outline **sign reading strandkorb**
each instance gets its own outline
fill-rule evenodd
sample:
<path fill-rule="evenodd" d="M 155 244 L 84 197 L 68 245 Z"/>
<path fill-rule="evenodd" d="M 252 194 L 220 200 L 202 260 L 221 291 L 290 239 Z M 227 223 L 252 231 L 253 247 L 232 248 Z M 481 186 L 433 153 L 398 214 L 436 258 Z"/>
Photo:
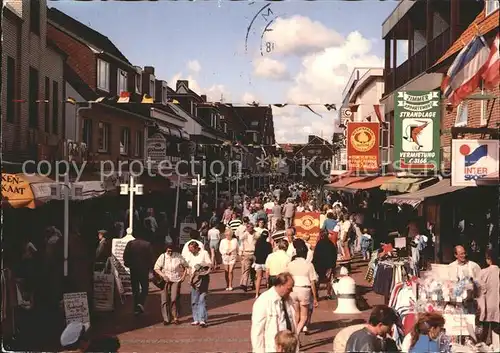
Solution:
<path fill-rule="evenodd" d="M 474 140 L 454 139 L 452 142 L 452 186 L 477 186 L 476 181 L 478 179 L 499 171 L 499 140 Z"/>
<path fill-rule="evenodd" d="M 394 137 L 395 135 L 394 150 L 394 165 L 396 170 L 411 172 L 421 172 L 438 171 L 440 164 L 440 119 L 441 111 L 439 91 L 400 91 L 395 97 Z"/>
<path fill-rule="evenodd" d="M 379 171 L 379 132 L 380 126 L 378 122 L 349 122 L 347 125 L 347 169 L 350 171 Z"/>

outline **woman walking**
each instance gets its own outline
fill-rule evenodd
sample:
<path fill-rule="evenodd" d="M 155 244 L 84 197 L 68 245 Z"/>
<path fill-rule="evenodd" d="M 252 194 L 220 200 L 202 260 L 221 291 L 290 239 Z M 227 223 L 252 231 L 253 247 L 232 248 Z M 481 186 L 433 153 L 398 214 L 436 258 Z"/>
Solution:
<path fill-rule="evenodd" d="M 222 262 L 224 266 L 225 274 L 226 287 L 226 291 L 232 291 L 233 289 L 232 285 L 233 281 L 233 272 L 238 250 L 238 240 L 235 238 L 233 238 L 233 232 L 230 228 L 226 228 L 224 234 L 225 238 L 221 240 L 219 248 L 222 258 Z"/>
<path fill-rule="evenodd" d="M 260 293 L 260 288 L 262 280 L 263 274 L 266 270 L 265 265 L 268 255 L 272 253 L 273 249 L 271 244 L 268 240 L 268 232 L 264 232 L 257 240 L 255 246 L 255 253 L 254 251 L 255 261 L 252 266 L 256 272 L 256 279 L 255 283 L 256 299 Z M 266 280 L 269 281 L 269 279 Z"/>
<path fill-rule="evenodd" d="M 319 283 L 326 283 L 327 295 L 330 299 L 333 299 L 333 291 L 331 283 L 332 276 L 335 272 L 337 257 L 337 247 L 330 239 L 325 231 L 321 231 L 319 239 L 314 250 L 313 258 L 312 262 L 319 279 L 317 291 L 319 291 Z"/>
<path fill-rule="evenodd" d="M 208 236 L 209 245 L 211 260 L 212 268 L 217 270 L 216 265 L 216 251 L 219 247 L 220 237 L 220 232 L 218 228 L 218 225 L 214 225 L 208 232 L 207 236 Z"/>
<path fill-rule="evenodd" d="M 161 293 L 161 312 L 163 319 L 163 324 L 167 325 L 171 323 L 178 324 L 180 295 L 181 285 L 185 278 L 189 267 L 186 261 L 176 250 L 173 244 L 171 243 L 166 245 L 166 249 L 164 253 L 159 256 L 154 266 L 154 271 L 165 280 L 166 283 L 164 288 Z"/>
<path fill-rule="evenodd" d="M 499 306 L 500 298 L 500 270 L 498 266 L 498 255 L 491 250 L 486 250 L 486 262 L 488 266 L 480 271 L 479 280 L 481 291 L 480 297 L 478 299 L 478 303 L 480 310 L 479 320 L 483 328 L 482 341 L 489 345 L 493 345 L 494 351 L 500 351 L 500 310 Z"/>

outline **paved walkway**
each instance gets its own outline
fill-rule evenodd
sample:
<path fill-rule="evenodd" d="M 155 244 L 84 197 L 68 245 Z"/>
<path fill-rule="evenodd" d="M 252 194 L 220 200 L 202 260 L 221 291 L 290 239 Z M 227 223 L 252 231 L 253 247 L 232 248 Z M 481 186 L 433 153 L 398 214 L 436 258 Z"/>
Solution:
<path fill-rule="evenodd" d="M 124 305 L 120 304 L 115 313 L 103 315 L 93 322 L 94 329 L 99 332 L 118 335 L 122 346 L 120 352 L 251 352 L 250 333 L 251 312 L 254 299 L 254 292 L 245 293 L 240 290 L 226 293 L 223 272 L 219 271 L 211 275 L 210 292 L 207 298 L 209 317 L 207 328 L 191 327 L 189 287 L 185 284 L 182 290 L 182 307 L 181 326 L 163 326 L 160 311 L 160 296 L 157 289 L 151 293 L 146 304 L 146 313 L 138 317 L 133 317 L 130 299 Z M 358 286 L 359 295 L 358 308 L 364 312 L 358 315 L 337 315 L 333 313 L 336 307 L 336 301 L 323 299 L 313 314 L 313 323 L 308 327 L 312 334 L 308 336 L 301 335 L 302 351 L 319 352 L 331 351 L 335 335 L 341 328 L 355 324 L 363 323 L 367 319 L 372 305 L 383 304 L 383 298 L 373 292 L 364 279 L 366 266 L 358 261 L 354 263 L 352 275 Z M 240 270 L 238 267 L 235 271 L 235 283 L 239 283 Z M 320 295 L 324 296 L 326 291 L 322 290 Z"/>

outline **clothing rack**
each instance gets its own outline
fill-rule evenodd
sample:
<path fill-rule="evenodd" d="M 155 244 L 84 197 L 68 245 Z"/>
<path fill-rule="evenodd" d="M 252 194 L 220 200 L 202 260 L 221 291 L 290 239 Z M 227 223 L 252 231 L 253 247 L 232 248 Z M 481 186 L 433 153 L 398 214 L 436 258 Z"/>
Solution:
<path fill-rule="evenodd" d="M 374 292 L 384 296 L 386 303 L 389 302 L 390 295 L 396 285 L 405 281 L 412 276 L 418 276 L 418 272 L 416 267 L 410 259 L 406 258 L 404 259 L 400 258 L 398 259 L 392 259 L 376 260 L 375 263 L 373 286 Z"/>

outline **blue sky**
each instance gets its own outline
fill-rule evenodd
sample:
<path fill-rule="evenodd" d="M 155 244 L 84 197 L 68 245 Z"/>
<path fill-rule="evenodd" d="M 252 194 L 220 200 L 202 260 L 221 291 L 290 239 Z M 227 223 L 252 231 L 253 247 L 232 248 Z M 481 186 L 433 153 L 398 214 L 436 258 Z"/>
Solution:
<path fill-rule="evenodd" d="M 394 1 L 350 1 L 300 1 L 271 3 L 270 8 L 273 14 L 266 19 L 258 15 L 249 36 L 247 52 L 245 49 L 245 38 L 248 26 L 255 15 L 266 3 L 259 1 L 252 4 L 247 2 L 207 1 L 187 2 L 183 1 L 133 2 L 112 1 L 102 2 L 49 1 L 49 7 L 55 7 L 110 38 L 121 51 L 136 66 L 155 66 L 157 77 L 165 80 L 174 88 L 176 79 L 190 79 L 191 86 L 215 100 L 219 100 L 222 93 L 225 100 L 237 103 L 254 100 L 264 103 L 340 103 L 340 94 L 355 66 L 381 66 L 383 62 L 383 43 L 381 39 L 381 24 L 398 3 Z M 291 106 L 283 109 L 274 109 L 278 142 L 305 142 L 309 133 L 327 136 L 333 131 L 334 114 L 324 112 L 320 106 L 317 110 L 323 117 L 318 117 L 303 108 Z M 275 18 L 264 38 L 275 45 L 274 51 L 261 57 L 260 50 L 261 34 L 268 21 Z"/>

